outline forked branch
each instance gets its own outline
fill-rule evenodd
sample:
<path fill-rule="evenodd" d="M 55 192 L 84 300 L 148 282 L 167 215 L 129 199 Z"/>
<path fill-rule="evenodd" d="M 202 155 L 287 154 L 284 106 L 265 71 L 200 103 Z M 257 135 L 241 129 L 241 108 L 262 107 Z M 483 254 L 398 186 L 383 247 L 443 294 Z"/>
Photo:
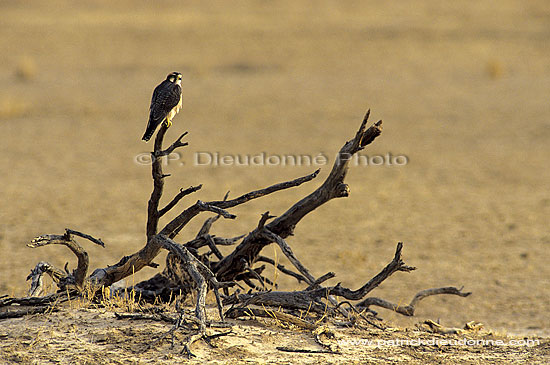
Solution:
<path fill-rule="evenodd" d="M 266 293 L 259 293 L 236 295 L 227 300 L 227 304 L 232 304 L 241 303 L 244 305 L 265 305 L 275 307 L 279 306 L 284 308 L 308 310 L 319 313 L 336 310 L 337 306 L 333 307 L 328 307 L 329 303 L 323 303 L 322 300 L 327 298 L 331 303 L 330 296 L 342 297 L 348 300 L 360 300 L 366 295 L 394 273 L 398 271 L 410 272 L 416 268 L 405 265 L 402 259 L 401 255 L 403 244 L 399 242 L 393 259 L 382 271 L 357 290 L 351 290 L 338 284 L 332 287 L 321 287 L 302 291 L 286 292 L 280 292 L 274 291 Z M 334 276 L 329 273 L 323 279 Z"/>
<path fill-rule="evenodd" d="M 184 197 L 188 195 L 201 189 L 202 188 L 202 184 L 196 186 L 192 186 L 186 189 L 180 189 L 180 192 L 163 208 L 159 210 L 159 217 L 161 217 L 169 211 Z"/>
<path fill-rule="evenodd" d="M 41 292 L 41 275 L 44 273 L 49 273 L 57 284 L 63 281 L 60 290 L 73 283 L 77 290 L 82 290 L 84 286 L 84 281 L 87 274 L 89 263 L 88 253 L 73 239 L 71 235 L 76 235 L 87 239 L 95 243 L 104 247 L 104 243 L 101 240 L 75 230 L 67 229 L 64 235 L 43 235 L 35 238 L 27 246 L 33 248 L 40 247 L 52 244 L 60 244 L 68 247 L 77 257 L 78 262 L 77 267 L 72 274 L 61 275 L 62 271 L 46 263 L 42 265 L 38 264 L 29 277 L 34 278 L 30 293 Z"/>
<path fill-rule="evenodd" d="M 450 287 L 443 287 L 441 288 L 435 288 L 423 290 L 419 292 L 414 296 L 409 305 L 403 306 L 398 304 L 394 304 L 386 300 L 374 297 L 367 298 L 361 302 L 357 304 L 357 308 L 363 309 L 367 309 L 371 306 L 377 306 L 394 311 L 406 316 L 414 316 L 416 305 L 423 299 L 429 296 L 445 294 L 454 295 L 465 297 L 469 296 L 472 292 L 462 292 L 462 288 Z"/>
<path fill-rule="evenodd" d="M 166 149 L 164 150 L 155 151 L 154 154 L 155 157 L 158 158 L 169 155 L 176 149 L 178 148 L 187 146 L 189 144 L 186 142 L 182 142 L 183 137 L 184 137 L 189 133 L 187 132 L 182 133 L 179 138 Z"/>
<path fill-rule="evenodd" d="M 285 239 L 292 235 L 297 224 L 308 214 L 334 198 L 347 197 L 351 192 L 345 180 L 352 156 L 374 141 L 382 132 L 382 121 L 367 126 L 370 113 L 368 110 L 354 137 L 342 146 L 326 179 L 314 190 L 277 217 L 264 213 L 259 222 L 248 234 L 231 238 L 216 237 L 210 233 L 213 223 L 220 218 L 233 219 L 237 217 L 227 209 L 276 192 L 298 186 L 317 178 L 319 170 L 293 180 L 272 185 L 234 198 L 207 202 L 199 200 L 182 211 L 162 227 L 158 221 L 177 206 L 184 197 L 201 189 L 202 184 L 183 189 L 160 209 L 166 175 L 163 171 L 162 158 L 187 145 L 183 140 L 187 133 L 183 133 L 166 149 L 161 148 L 168 127 L 163 123 L 157 133 L 151 155 L 153 187 L 148 203 L 145 246 L 136 253 L 124 257 L 116 264 L 95 270 L 86 280 L 88 268 L 88 255 L 74 239 L 79 236 L 104 247 L 103 241 L 81 232 L 67 229 L 64 235 L 46 235 L 38 237 L 30 243 L 29 247 L 39 247 L 51 244 L 61 244 L 69 247 L 78 259 L 77 268 L 71 273 L 56 268 L 46 262 L 39 263 L 27 278 L 32 280 L 30 296 L 39 295 L 42 290 L 42 276 L 48 273 L 61 290 L 54 295 L 37 298 L 0 298 L 0 307 L 20 304 L 42 306 L 53 301 L 67 301 L 72 289 L 82 294 L 84 288 L 90 288 L 92 292 L 104 286 L 108 286 L 148 266 L 154 266 L 152 261 L 163 248 L 169 251 L 165 271 L 135 286 L 153 300 L 167 293 L 171 297 L 177 290 L 184 295 L 196 290 L 195 318 L 192 322 L 196 332 L 188 338 L 184 348 L 190 354 L 189 344 L 201 338 L 208 339 L 206 332 L 206 293 L 211 288 L 216 298 L 220 319 L 224 320 L 222 301 L 219 289 L 223 289 L 225 294 L 224 303 L 234 305 L 226 314 L 233 317 L 248 315 L 269 316 L 278 320 L 292 323 L 311 330 L 317 324 L 289 313 L 273 311 L 270 307 L 314 313 L 320 316 L 343 314 L 351 324 L 355 318 L 366 316 L 357 310 L 365 309 L 371 312 L 369 306 L 380 306 L 408 316 L 414 315 L 416 304 L 430 295 L 450 294 L 465 297 L 470 294 L 453 287 L 427 289 L 416 294 L 408 306 L 400 306 L 378 298 L 364 298 L 385 280 L 398 271 L 409 272 L 416 269 L 402 261 L 403 244 L 399 242 L 392 260 L 379 273 L 356 290 L 345 288 L 339 283 L 335 286 L 321 286 L 325 281 L 336 276 L 331 272 L 317 278 L 300 262 Z M 272 265 L 278 270 L 308 284 L 306 289 L 298 291 L 266 291 L 267 285 L 276 285 L 262 275 L 266 265 L 253 266 L 259 261 Z M 173 240 L 200 212 L 210 212 L 216 214 L 205 221 L 195 238 L 183 245 Z M 260 254 L 264 247 L 275 242 L 298 272 L 291 270 Z M 259 292 L 241 293 L 238 288 L 230 297 L 228 289 L 236 285 L 242 288 L 236 281 L 241 281 Z M 231 254 L 224 256 L 218 246 L 235 244 L 241 241 Z M 181 311 L 170 333 L 181 327 L 186 317 Z M 345 302 L 352 311 L 343 310 Z M 355 306 L 348 301 L 362 301 Z M 20 315 L 14 312 L 10 316 Z"/>
<path fill-rule="evenodd" d="M 354 138 L 343 145 L 329 175 L 323 183 L 314 191 L 293 205 L 284 213 L 270 222 L 265 224 L 267 231 L 283 239 L 293 234 L 294 229 L 304 216 L 334 198 L 349 196 L 349 188 L 344 182 L 350 160 L 353 155 L 375 140 L 382 132 L 382 124 L 381 120 L 367 128 L 366 127 L 370 113 L 370 109 L 366 114 Z M 264 226 L 261 225 L 244 238 L 243 242 L 229 255 L 213 266 L 218 278 L 222 280 L 232 280 L 244 270 L 245 264 L 252 265 L 255 261 L 264 247 L 275 241 L 275 236 L 267 238 L 263 231 Z"/>
<path fill-rule="evenodd" d="M 313 173 L 293 180 L 277 184 L 242 195 L 234 199 L 218 201 L 214 201 L 206 203 L 209 206 L 225 209 L 231 208 L 245 203 L 251 200 L 256 199 L 275 192 L 286 189 L 298 186 L 315 178 L 319 174 L 319 169 Z M 188 222 L 203 210 L 196 204 L 183 211 L 160 231 L 160 234 L 173 238 Z"/>

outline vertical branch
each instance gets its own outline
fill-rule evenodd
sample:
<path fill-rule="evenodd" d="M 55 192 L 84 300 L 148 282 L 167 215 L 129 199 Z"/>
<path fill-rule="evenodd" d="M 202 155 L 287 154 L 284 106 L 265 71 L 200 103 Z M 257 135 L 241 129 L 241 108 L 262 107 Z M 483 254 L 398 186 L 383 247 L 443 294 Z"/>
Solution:
<path fill-rule="evenodd" d="M 154 146 L 154 150 L 151 155 L 152 161 L 152 167 L 153 189 L 148 204 L 148 214 L 146 228 L 147 241 L 149 241 L 157 232 L 160 215 L 159 210 L 159 203 L 163 193 L 164 181 L 164 177 L 167 177 L 163 173 L 161 159 L 162 145 L 165 134 L 167 130 L 167 126 L 163 123 L 156 136 Z"/>

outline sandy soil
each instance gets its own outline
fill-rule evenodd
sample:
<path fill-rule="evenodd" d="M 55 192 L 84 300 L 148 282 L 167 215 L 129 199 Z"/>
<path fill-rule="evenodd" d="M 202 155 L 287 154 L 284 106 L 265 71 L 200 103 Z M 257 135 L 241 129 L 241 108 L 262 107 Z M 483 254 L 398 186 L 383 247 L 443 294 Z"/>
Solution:
<path fill-rule="evenodd" d="M 418 267 L 417 272 L 396 274 L 373 294 L 400 303 L 408 301 L 418 290 L 454 284 L 474 293 L 468 298 L 443 297 L 424 300 L 413 318 L 403 318 L 383 310 L 382 315 L 397 326 L 411 328 L 419 319 L 440 319 L 446 326 L 460 326 L 471 320 L 483 322 L 488 330 L 520 336 L 550 334 L 549 256 L 550 174 L 548 167 L 550 127 L 550 5 L 545 1 L 380 2 L 322 1 L 312 8 L 307 2 L 279 1 L 199 2 L 80 2 L 76 5 L 58 1 L 6 2 L 0 3 L 0 131 L 4 139 L 0 147 L 1 180 L 0 191 L 0 294 L 23 295 L 27 289 L 25 278 L 37 261 L 46 260 L 59 267 L 76 262 L 63 246 L 29 250 L 24 244 L 38 234 L 63 232 L 65 226 L 101 237 L 108 247 L 88 247 L 92 267 L 103 267 L 143 247 L 146 205 L 151 188 L 150 169 L 135 159 L 151 147 L 141 142 L 153 87 L 174 70 L 184 73 L 184 106 L 169 132 L 169 140 L 187 129 L 190 146 L 168 163 L 167 198 L 187 186 L 204 183 L 203 191 L 181 203 L 182 208 L 196 199 L 220 199 L 228 189 L 233 195 L 312 172 L 318 166 L 193 166 L 197 153 L 326 155 L 331 160 L 344 141 L 353 135 L 367 107 L 373 109 L 373 118 L 384 120 L 385 132 L 364 154 L 407 156 L 406 166 L 355 166 L 348 175 L 351 197 L 331 202 L 306 218 L 289 241 L 298 257 L 318 276 L 332 270 L 338 275 L 332 282 L 356 288 L 390 261 L 397 241 L 403 241 L 405 263 Z M 319 184 L 315 181 L 291 191 L 282 192 L 235 209 L 236 221 L 216 223 L 214 234 L 232 236 L 251 231 L 263 211 L 279 214 Z M 40 317 L 9 321 L 8 339 L 28 321 L 48 321 Z M 182 241 L 193 237 L 202 221 L 198 218 L 181 237 Z M 281 288 L 296 289 L 298 285 L 281 275 L 276 279 Z M 145 269 L 129 282 L 153 276 L 154 269 Z M 265 254 L 282 260 L 278 251 L 269 246 Z M 54 315 L 57 321 L 80 313 Z M 329 166 L 322 166 L 320 180 L 328 174 Z M 62 324 L 58 336 L 70 334 Z"/>
<path fill-rule="evenodd" d="M 301 363 L 366 363 L 385 364 L 389 363 L 420 364 L 431 362 L 465 364 L 494 363 L 546 363 L 550 358 L 550 342 L 548 338 L 528 337 L 512 337 L 486 331 L 453 335 L 442 335 L 427 333 L 417 328 L 406 329 L 389 328 L 384 331 L 373 329 L 349 329 L 323 324 L 320 340 L 326 347 L 320 346 L 312 332 L 280 322 L 260 318 L 232 322 L 231 334 L 213 339 L 210 346 L 203 342 L 197 342 L 191 348 L 194 355 L 190 358 L 182 352 L 186 337 L 179 332 L 175 332 L 174 347 L 171 347 L 171 336 L 159 339 L 170 330 L 171 324 L 147 320 L 143 321 L 117 320 L 113 311 L 81 308 L 27 318 L 5 320 L 0 331 L 2 359 L 9 363 L 68 363 L 115 364 L 158 363 L 166 364 L 186 362 L 201 363 Z M 306 353 L 286 352 L 292 350 L 327 351 L 328 347 L 332 353 Z M 210 334 L 227 332 L 227 329 L 209 330 Z M 215 317 L 213 309 L 210 314 Z"/>

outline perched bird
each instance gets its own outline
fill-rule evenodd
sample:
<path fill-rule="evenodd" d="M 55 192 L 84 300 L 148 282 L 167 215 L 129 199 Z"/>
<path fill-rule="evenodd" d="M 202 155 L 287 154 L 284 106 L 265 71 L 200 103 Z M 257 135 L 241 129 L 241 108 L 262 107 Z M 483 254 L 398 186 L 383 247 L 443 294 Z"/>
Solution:
<path fill-rule="evenodd" d="M 145 142 L 149 141 L 156 129 L 162 122 L 166 122 L 166 126 L 170 127 L 172 123 L 172 120 L 182 107 L 182 89 L 181 84 L 182 78 L 182 74 L 178 72 L 173 72 L 166 77 L 166 79 L 154 89 L 150 107 L 150 115 L 146 130 L 142 138 Z"/>

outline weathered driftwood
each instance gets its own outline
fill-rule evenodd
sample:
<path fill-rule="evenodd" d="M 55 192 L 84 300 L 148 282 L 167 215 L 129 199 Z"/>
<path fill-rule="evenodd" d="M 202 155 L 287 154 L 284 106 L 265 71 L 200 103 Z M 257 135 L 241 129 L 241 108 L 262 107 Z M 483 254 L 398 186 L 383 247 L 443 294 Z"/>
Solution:
<path fill-rule="evenodd" d="M 43 291 L 43 278 L 44 274 L 48 274 L 57 285 L 60 286 L 60 281 L 66 277 L 67 277 L 67 273 L 59 269 L 47 262 L 39 262 L 27 277 L 27 281 L 31 279 L 31 285 L 27 295 L 30 297 L 37 297 L 41 295 Z"/>
<path fill-rule="evenodd" d="M 75 230 L 66 229 L 65 234 L 61 235 L 46 235 L 40 236 L 32 240 L 27 246 L 33 248 L 40 247 L 52 244 L 59 244 L 67 246 L 78 258 L 77 267 L 71 274 L 66 267 L 65 272 L 46 262 L 40 262 L 31 272 L 27 279 L 32 279 L 31 287 L 29 293 L 29 297 L 41 295 L 43 283 L 42 276 L 46 273 L 50 275 L 61 291 L 72 289 L 83 290 L 89 264 L 89 260 L 87 252 L 71 237 L 74 235 L 87 239 L 103 247 L 106 247 L 101 240 Z"/>
<path fill-rule="evenodd" d="M 161 208 L 165 179 L 170 175 L 164 174 L 161 159 L 179 148 L 187 146 L 183 139 L 188 133 L 183 133 L 166 149 L 161 148 L 168 128 L 163 124 L 157 133 L 151 157 L 153 188 L 148 202 L 145 245 L 138 251 L 105 268 L 98 268 L 88 276 L 88 255 L 74 237 L 84 238 L 104 247 L 104 242 L 84 233 L 67 229 L 63 235 L 44 235 L 36 238 L 28 245 L 33 248 L 51 244 L 65 244 L 78 258 L 77 268 L 72 272 L 60 270 L 45 262 L 38 263 L 28 277 L 32 282 L 28 298 L 0 298 L 0 309 L 4 313 L 10 312 L 6 308 L 14 305 L 39 306 L 37 312 L 50 303 L 62 302 L 74 295 L 94 294 L 103 287 L 107 287 L 147 266 L 158 267 L 153 261 L 163 248 L 169 251 L 163 271 L 133 287 L 137 298 L 152 301 L 185 296 L 193 291 L 197 292 L 194 318 L 191 322 L 182 310 L 178 318 L 172 321 L 173 328 L 158 339 L 162 340 L 179 328 L 187 328 L 190 334 L 184 344 L 184 350 L 190 355 L 190 344 L 199 339 L 208 340 L 228 333 L 207 335 L 206 296 L 207 290 L 214 290 L 220 318 L 224 321 L 223 304 L 233 305 L 224 315 L 231 318 L 247 315 L 267 316 L 310 329 L 316 325 L 304 318 L 300 318 L 281 310 L 294 311 L 323 317 L 327 315 L 343 315 L 352 326 L 360 317 L 370 323 L 363 313 L 376 313 L 368 307 L 380 306 L 405 315 L 413 315 L 417 303 L 427 296 L 440 294 L 469 295 L 456 288 L 437 288 L 419 292 L 408 306 L 399 306 L 378 298 L 363 298 L 396 271 L 410 272 L 416 268 L 405 265 L 401 257 L 403 243 L 398 243 L 393 260 L 375 276 L 355 291 L 339 285 L 324 287 L 323 283 L 336 275 L 330 272 L 317 278 L 298 260 L 285 238 L 293 234 L 295 227 L 305 216 L 332 199 L 347 197 L 350 191 L 345 179 L 352 156 L 374 141 L 382 133 L 382 121 L 367 126 L 370 111 L 368 111 L 354 137 L 342 146 L 327 178 L 312 192 L 291 206 L 279 217 L 270 216 L 268 211 L 262 215 L 257 225 L 247 234 L 229 238 L 218 237 L 210 233 L 212 226 L 219 218 L 232 219 L 236 217 L 228 209 L 276 192 L 298 186 L 315 179 L 319 175 L 319 170 L 305 176 L 250 192 L 232 199 L 226 194 L 223 200 L 206 202 L 198 200 L 161 227 L 160 221 L 168 212 L 175 210 L 185 197 L 200 190 L 202 184 L 182 189 L 166 204 Z M 282 273 L 308 285 L 305 290 L 291 292 L 266 290 L 275 285 L 262 274 L 266 264 L 272 265 Z M 203 212 L 212 212 L 215 216 L 207 218 L 194 239 L 183 244 L 176 242 L 176 238 L 189 222 Z M 261 254 L 262 250 L 272 243 L 277 244 L 296 270 L 290 269 Z M 58 287 L 58 293 L 42 297 L 34 297 L 42 293 L 42 276 L 49 274 Z M 236 286 L 242 289 L 239 281 L 256 291 L 243 293 L 238 289 L 229 296 L 229 288 Z M 237 245 L 231 253 L 224 256 L 217 246 Z M 10 315 L 16 316 L 24 312 L 15 310 Z M 343 308 L 343 303 L 347 304 L 351 312 Z M 354 306 L 350 301 L 361 301 Z M 221 288 L 225 295 L 219 293 Z"/>
<path fill-rule="evenodd" d="M 321 314 L 334 314 L 338 306 L 332 306 L 326 301 L 331 295 L 349 300 L 360 300 L 393 274 L 398 271 L 409 272 L 416 268 L 405 265 L 401 256 L 403 244 L 398 243 L 393 260 L 378 274 L 357 290 L 353 290 L 343 287 L 339 284 L 332 287 L 308 287 L 305 291 L 282 292 L 275 291 L 243 294 L 236 293 L 232 296 L 226 298 L 224 304 L 240 305 L 230 309 L 225 315 L 230 318 L 247 315 L 246 308 L 251 305 L 300 310 Z M 465 293 L 454 287 L 444 287 L 424 290 L 416 294 L 410 304 L 406 306 L 399 306 L 378 298 L 367 298 L 353 307 L 359 310 L 367 310 L 372 305 L 380 306 L 407 316 L 412 316 L 419 301 L 431 295 L 450 294 L 466 297 L 472 293 Z"/>
<path fill-rule="evenodd" d="M 153 238 L 158 235 L 173 239 L 189 221 L 202 212 L 209 211 L 229 219 L 236 218 L 227 209 L 275 192 L 300 185 L 317 177 L 319 171 L 291 181 L 276 184 L 269 187 L 248 193 L 233 199 L 209 202 L 198 201 L 183 211 L 169 222 L 159 231 L 158 227 L 160 218 L 176 206 L 183 197 L 200 189 L 201 185 L 182 190 L 165 206 L 159 209 L 160 201 L 163 194 L 164 180 L 168 175 L 163 173 L 161 159 L 176 149 L 188 145 L 181 141 L 186 134 L 182 134 L 171 146 L 163 150 L 162 146 L 167 127 L 163 124 L 156 135 L 152 157 L 152 167 L 153 189 L 148 204 L 148 214 L 146 226 L 147 244 L 133 255 L 123 257 L 118 263 L 104 268 L 96 269 L 86 280 L 87 286 L 93 291 L 112 284 L 140 270 L 146 266 L 157 266 L 152 262 L 162 248 L 158 240 Z M 291 207 L 282 215 L 264 226 L 269 217 L 265 216 L 259 226 L 244 238 L 242 242 L 232 254 L 222 258 L 215 245 L 236 243 L 237 239 L 221 239 L 202 234 L 189 244 L 188 248 L 196 248 L 207 244 L 220 261 L 211 262 L 211 269 L 220 281 L 231 281 L 243 275 L 258 260 L 261 249 L 273 241 L 278 242 L 292 233 L 297 223 L 307 214 L 326 202 L 336 197 L 348 196 L 349 189 L 344 182 L 349 161 L 354 154 L 373 141 L 381 132 L 381 120 L 367 129 L 368 111 L 355 137 L 343 146 L 329 176 L 319 188 Z M 83 288 L 88 266 L 86 253 L 70 235 L 71 231 L 66 231 L 65 235 L 43 235 L 34 240 L 30 247 L 37 247 L 49 244 L 65 244 L 78 256 L 79 264 L 72 277 L 77 290 Z M 311 284 L 311 274 L 302 275 Z M 79 234 L 82 237 L 94 239 L 90 235 Z M 49 272 L 61 273 L 57 269 Z M 159 284 L 164 281 L 156 280 Z M 305 271 L 303 265 L 300 270 Z"/>
<path fill-rule="evenodd" d="M 237 275 L 243 271 L 245 264 L 252 265 L 257 259 L 262 249 L 267 245 L 275 241 L 275 235 L 283 239 L 293 234 L 294 229 L 303 217 L 325 203 L 334 198 L 345 197 L 349 196 L 349 187 L 344 182 L 347 173 L 349 162 L 353 155 L 374 141 L 376 137 L 380 135 L 382 130 L 380 121 L 367 128 L 367 123 L 371 111 L 368 111 L 358 131 L 353 139 L 345 143 L 339 152 L 330 174 L 321 186 L 292 206 L 283 214 L 264 226 L 260 225 L 245 237 L 243 241 L 232 253 L 213 265 L 213 269 L 219 279 L 225 281 L 232 280 Z"/>
<path fill-rule="evenodd" d="M 414 296 L 409 305 L 404 306 L 392 303 L 380 298 L 373 297 L 367 298 L 356 305 L 357 308 L 363 309 L 367 309 L 371 306 L 377 306 L 397 312 L 406 316 L 414 316 L 416 305 L 423 299 L 429 296 L 445 294 L 454 295 L 465 297 L 469 296 L 472 292 L 462 292 L 462 288 L 459 289 L 454 287 L 444 287 L 440 288 L 435 288 L 423 290 L 419 292 Z"/>
<path fill-rule="evenodd" d="M 0 319 L 17 318 L 29 315 L 56 312 L 60 310 L 60 308 L 54 306 L 48 305 L 43 305 L 41 306 L 37 306 L 27 307 L 23 309 L 16 308 L 18 309 L 11 308 L 6 311 L 0 312 Z"/>
<path fill-rule="evenodd" d="M 393 260 L 377 275 L 357 290 L 351 290 L 343 287 L 339 284 L 332 287 L 309 287 L 305 290 L 301 291 L 285 292 L 279 292 L 275 291 L 246 294 L 236 294 L 226 299 L 226 304 L 258 305 L 263 306 L 280 307 L 289 309 L 304 310 L 317 313 L 327 313 L 332 314 L 335 308 L 322 301 L 332 296 L 342 297 L 348 300 L 360 300 L 387 278 L 397 271 L 403 271 L 407 272 L 415 269 L 405 265 L 401 258 L 402 243 L 399 243 Z"/>
<path fill-rule="evenodd" d="M 162 247 L 157 240 L 151 239 L 158 234 L 173 239 L 191 220 L 200 213 L 206 211 L 213 212 L 231 220 L 236 217 L 225 210 L 255 199 L 282 190 L 301 185 L 317 176 L 317 172 L 288 182 L 276 184 L 266 188 L 251 192 L 230 200 L 207 202 L 198 201 L 193 205 L 184 210 L 167 224 L 158 232 L 159 219 L 172 209 L 174 209 L 183 197 L 199 190 L 203 185 L 194 186 L 181 191 L 163 208 L 159 209 L 160 202 L 164 187 L 164 180 L 168 175 L 164 174 L 162 168 L 161 157 L 167 155 L 177 148 L 187 146 L 181 140 L 187 133 L 182 134 L 175 143 L 165 150 L 162 149 L 162 143 L 167 129 L 166 125 L 162 125 L 155 139 L 154 150 L 152 154 L 152 167 L 153 189 L 148 204 L 148 215 L 146 229 L 147 243 L 142 249 L 132 255 L 123 257 L 118 263 L 104 268 L 97 269 L 88 277 L 88 282 L 94 291 L 104 286 L 108 286 L 150 265 L 155 257 L 159 254 Z M 214 238 L 214 243 L 219 244 L 234 244 L 235 239 Z M 198 242 L 189 243 L 191 247 L 197 247 Z M 208 241 L 203 237 L 198 237 L 198 241 Z"/>
<path fill-rule="evenodd" d="M 40 297 L 34 297 L 14 298 L 6 296 L 0 297 L 0 319 L 13 318 L 21 317 L 26 315 L 57 311 L 59 310 L 58 305 L 68 300 L 71 295 L 78 295 L 77 292 L 67 290 L 63 292 L 59 292 Z"/>

